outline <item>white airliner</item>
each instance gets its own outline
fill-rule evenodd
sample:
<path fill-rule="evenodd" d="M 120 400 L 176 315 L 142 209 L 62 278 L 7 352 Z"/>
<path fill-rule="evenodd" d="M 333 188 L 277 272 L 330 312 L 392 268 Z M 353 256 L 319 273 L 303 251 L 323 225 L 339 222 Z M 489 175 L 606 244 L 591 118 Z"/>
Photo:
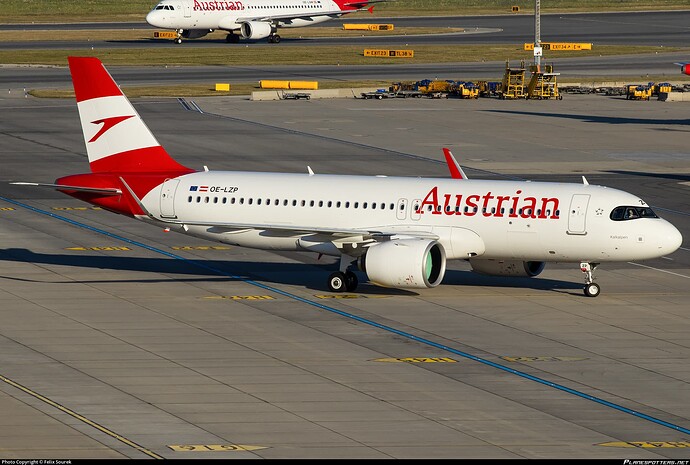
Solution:
<path fill-rule="evenodd" d="M 548 262 L 577 262 L 586 276 L 585 295 L 598 296 L 600 288 L 593 280 L 592 270 L 600 263 L 650 259 L 672 253 L 683 243 L 680 232 L 635 195 L 607 187 L 570 183 L 524 182 L 468 179 L 448 150 L 444 150 L 452 178 L 393 177 L 314 174 L 311 169 L 302 174 L 230 171 L 196 171 L 175 162 L 158 142 L 98 58 L 69 57 L 69 61 L 91 172 L 58 178 L 54 184 L 18 183 L 51 187 L 94 205 L 187 235 L 238 246 L 273 250 L 308 251 L 340 257 L 339 270 L 329 276 L 328 285 L 332 291 L 355 290 L 358 276 L 351 269 L 358 265 L 372 283 L 395 288 L 422 288 L 438 286 L 444 278 L 447 259 L 468 260 L 475 272 L 500 276 L 537 276 Z"/>
<path fill-rule="evenodd" d="M 181 43 L 183 38 L 193 39 L 202 37 L 215 30 L 229 31 L 225 41 L 232 43 L 239 43 L 240 36 L 246 39 L 260 39 L 267 38 L 272 43 L 280 42 L 280 36 L 276 33 L 278 28 L 295 28 L 317 24 L 350 13 L 367 9 L 372 12 L 370 5 L 390 0 L 240 0 L 236 1 L 196 0 L 162 0 L 146 17 L 146 21 L 154 27 L 177 30 L 176 43 Z"/>

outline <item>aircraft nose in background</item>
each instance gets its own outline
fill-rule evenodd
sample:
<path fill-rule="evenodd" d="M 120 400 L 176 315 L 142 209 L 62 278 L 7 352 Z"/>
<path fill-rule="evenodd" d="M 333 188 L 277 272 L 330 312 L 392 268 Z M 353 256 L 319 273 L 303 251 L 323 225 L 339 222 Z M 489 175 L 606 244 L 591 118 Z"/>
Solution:
<path fill-rule="evenodd" d="M 165 27 L 164 23 L 164 19 L 160 13 L 159 11 L 154 10 L 150 12 L 149 12 L 146 17 L 146 22 L 151 25 L 155 27 Z"/>

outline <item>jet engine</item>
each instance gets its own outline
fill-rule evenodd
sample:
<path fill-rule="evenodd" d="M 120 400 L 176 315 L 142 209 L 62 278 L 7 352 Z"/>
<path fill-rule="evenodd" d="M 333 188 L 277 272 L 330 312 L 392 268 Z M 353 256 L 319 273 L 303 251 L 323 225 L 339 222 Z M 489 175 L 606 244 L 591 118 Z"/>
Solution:
<path fill-rule="evenodd" d="M 690 63 L 678 63 L 681 67 L 681 73 L 683 74 L 690 75 Z"/>
<path fill-rule="evenodd" d="M 444 276 L 446 268 L 446 258 L 443 246 L 436 241 L 421 239 L 400 239 L 375 244 L 368 247 L 366 251 L 359 259 L 359 265 L 371 281 L 379 285 L 398 288 L 431 288 L 440 284 Z"/>
<path fill-rule="evenodd" d="M 182 31 L 182 37 L 188 39 L 195 39 L 200 38 L 205 36 L 209 33 L 214 31 L 211 29 L 186 29 Z"/>
<path fill-rule="evenodd" d="M 249 21 L 241 23 L 241 28 L 240 28 L 242 37 L 246 39 L 262 39 L 268 37 L 272 32 L 272 27 L 271 23 L 258 21 Z"/>
<path fill-rule="evenodd" d="M 472 267 L 472 270 L 478 273 L 495 276 L 533 277 L 539 275 L 545 267 L 545 262 L 533 261 L 516 261 L 500 260 L 478 259 L 470 259 L 469 261 Z"/>

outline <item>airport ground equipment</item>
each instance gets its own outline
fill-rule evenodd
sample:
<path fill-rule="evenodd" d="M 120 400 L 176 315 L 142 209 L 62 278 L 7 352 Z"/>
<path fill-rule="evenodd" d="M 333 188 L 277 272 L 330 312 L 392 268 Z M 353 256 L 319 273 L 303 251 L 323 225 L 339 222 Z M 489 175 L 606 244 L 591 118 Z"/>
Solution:
<path fill-rule="evenodd" d="M 506 61 L 506 66 L 502 83 L 502 87 L 498 95 L 502 99 L 517 99 L 525 97 L 525 64 L 522 60 L 520 68 L 511 68 L 509 61 Z"/>
<path fill-rule="evenodd" d="M 502 81 L 477 81 L 478 93 L 478 97 L 493 97 L 498 96 L 502 88 Z"/>
<path fill-rule="evenodd" d="M 450 95 L 465 99 L 478 99 L 480 91 L 480 87 L 472 82 L 467 82 L 459 81 L 455 82 L 450 92 Z"/>
<path fill-rule="evenodd" d="M 650 100 L 652 92 L 651 86 L 647 85 L 642 85 L 630 84 L 626 86 L 626 99 L 631 100 Z"/>
<path fill-rule="evenodd" d="M 309 93 L 298 92 L 296 93 L 289 93 L 283 92 L 282 95 L 282 99 L 292 99 L 296 100 L 303 99 L 310 100 L 311 96 Z"/>
<path fill-rule="evenodd" d="M 561 73 L 553 73 L 553 65 L 547 65 L 539 66 L 533 65 L 530 66 L 531 78 L 527 88 L 527 93 L 526 97 L 532 99 L 547 99 L 554 98 L 562 101 L 562 95 L 559 93 L 557 83 L 557 76 Z"/>

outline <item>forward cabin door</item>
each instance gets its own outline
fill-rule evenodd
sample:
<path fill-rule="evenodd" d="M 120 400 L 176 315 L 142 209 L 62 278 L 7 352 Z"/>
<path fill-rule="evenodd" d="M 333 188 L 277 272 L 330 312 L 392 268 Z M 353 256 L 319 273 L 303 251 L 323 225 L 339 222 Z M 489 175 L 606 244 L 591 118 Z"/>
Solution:
<path fill-rule="evenodd" d="M 160 208 L 161 216 L 168 218 L 176 218 L 174 203 L 175 193 L 179 183 L 179 179 L 166 179 L 161 187 Z"/>
<path fill-rule="evenodd" d="M 184 17 L 187 18 L 191 17 L 191 1 L 184 1 L 183 4 L 184 13 Z"/>
<path fill-rule="evenodd" d="M 572 198 L 568 215 L 568 234 L 579 235 L 583 235 L 587 234 L 586 229 L 586 216 L 588 205 L 590 198 L 590 194 L 574 194 Z"/>

